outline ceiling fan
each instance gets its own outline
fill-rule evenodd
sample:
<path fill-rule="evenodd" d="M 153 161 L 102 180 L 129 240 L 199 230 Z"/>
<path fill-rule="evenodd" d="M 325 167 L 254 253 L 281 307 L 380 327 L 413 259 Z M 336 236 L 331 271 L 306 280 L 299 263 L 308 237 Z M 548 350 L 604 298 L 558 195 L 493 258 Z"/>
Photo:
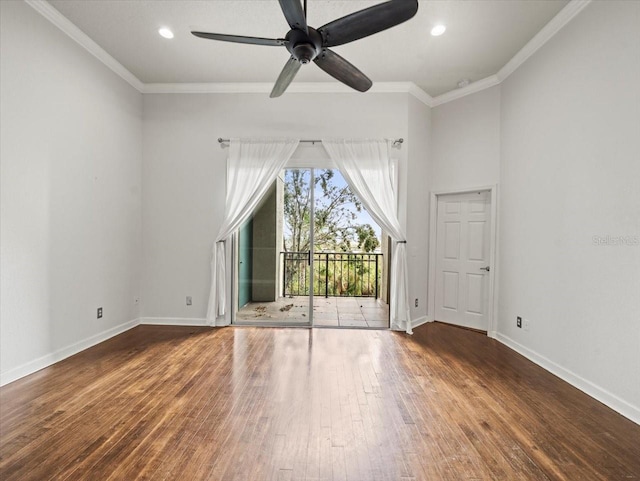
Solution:
<path fill-rule="evenodd" d="M 418 10 L 418 0 L 391 0 L 353 13 L 333 21 L 317 29 L 307 26 L 307 0 L 304 0 L 304 8 L 299 0 L 279 0 L 284 15 L 291 29 L 284 38 L 274 39 L 191 31 L 193 35 L 201 38 L 231 42 L 270 46 L 285 46 L 291 55 L 280 74 L 270 95 L 271 98 L 282 96 L 302 65 L 313 62 L 324 71 L 341 82 L 358 91 L 365 92 L 371 87 L 372 81 L 352 64 L 329 48 L 345 44 L 366 37 L 395 26 L 412 18 Z"/>

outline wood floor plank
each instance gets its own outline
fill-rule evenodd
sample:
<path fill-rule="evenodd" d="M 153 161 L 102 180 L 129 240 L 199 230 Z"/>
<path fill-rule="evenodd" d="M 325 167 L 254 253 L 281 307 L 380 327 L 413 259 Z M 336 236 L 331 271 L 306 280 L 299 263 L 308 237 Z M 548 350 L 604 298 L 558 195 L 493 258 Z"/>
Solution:
<path fill-rule="evenodd" d="M 44 370 L 0 388 L 0 480 L 90 480 L 329 481 L 427 481 L 494 480 L 551 481 L 640 479 L 640 427 L 495 341 L 478 333 L 432 322 L 415 330 L 414 336 L 387 331 L 257 328 L 198 328 L 140 326 Z"/>

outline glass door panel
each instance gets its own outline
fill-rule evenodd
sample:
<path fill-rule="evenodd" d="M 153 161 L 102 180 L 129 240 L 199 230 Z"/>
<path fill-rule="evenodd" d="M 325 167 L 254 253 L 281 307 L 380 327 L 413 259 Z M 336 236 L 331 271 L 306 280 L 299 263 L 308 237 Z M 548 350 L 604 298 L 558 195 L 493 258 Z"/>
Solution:
<path fill-rule="evenodd" d="M 276 180 L 250 218 L 238 231 L 236 243 L 236 287 L 234 324 L 272 325 L 312 325 L 312 305 L 311 272 L 313 233 L 312 225 L 313 211 L 313 173 L 311 169 L 285 169 Z"/>
<path fill-rule="evenodd" d="M 389 309 L 383 289 L 386 285 L 385 250 L 382 245 L 383 236 L 381 229 L 371 217 L 337 169 L 315 169 L 314 230 L 314 325 L 319 326 L 374 328 L 387 328 L 389 324 Z"/>

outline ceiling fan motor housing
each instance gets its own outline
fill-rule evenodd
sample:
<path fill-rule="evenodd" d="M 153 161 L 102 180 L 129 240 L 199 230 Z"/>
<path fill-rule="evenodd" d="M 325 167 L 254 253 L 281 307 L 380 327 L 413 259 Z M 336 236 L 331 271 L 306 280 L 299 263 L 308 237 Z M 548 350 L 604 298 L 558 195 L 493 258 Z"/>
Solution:
<path fill-rule="evenodd" d="M 298 29 L 293 29 L 287 33 L 285 39 L 288 40 L 286 47 L 294 58 L 302 64 L 307 64 L 314 60 L 320 53 L 322 49 L 322 37 L 315 29 L 308 27 L 309 33 L 303 31 Z"/>

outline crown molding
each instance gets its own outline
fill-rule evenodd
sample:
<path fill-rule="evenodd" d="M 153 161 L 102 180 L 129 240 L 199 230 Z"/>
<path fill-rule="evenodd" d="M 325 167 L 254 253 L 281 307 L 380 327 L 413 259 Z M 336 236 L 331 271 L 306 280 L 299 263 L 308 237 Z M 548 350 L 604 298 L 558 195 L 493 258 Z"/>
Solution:
<path fill-rule="evenodd" d="M 141 91 L 145 94 L 184 94 L 189 93 L 200 94 L 204 93 L 225 94 L 241 94 L 252 93 L 261 94 L 270 93 L 273 87 L 272 83 L 248 83 L 156 83 L 144 84 Z M 433 99 L 425 92 L 412 82 L 376 82 L 367 93 L 407 93 L 415 97 L 426 105 L 431 106 Z M 354 90 L 341 83 L 333 82 L 310 82 L 300 83 L 294 82 L 288 88 L 286 94 L 317 93 L 329 93 L 334 94 L 347 93 L 354 93 Z"/>
<path fill-rule="evenodd" d="M 135 76 L 76 26 L 45 0 L 25 0 L 26 3 L 47 19 L 65 33 L 72 39 L 94 56 L 138 91 L 142 92 L 144 84 Z"/>
<path fill-rule="evenodd" d="M 519 67 L 532 55 L 544 45 L 557 33 L 586 7 L 593 0 L 572 0 L 552 19 L 513 57 L 496 73 L 500 83 L 509 76 Z"/>
<path fill-rule="evenodd" d="M 481 80 L 472 83 L 465 87 L 450 91 L 433 98 L 432 106 L 435 107 L 477 92 L 487 89 L 501 83 L 497 75 L 492 75 Z"/>
<path fill-rule="evenodd" d="M 409 86 L 407 92 L 421 102 L 426 105 L 430 107 L 434 107 L 434 98 L 432 97 L 425 91 L 412 82 L 409 82 Z"/>
<path fill-rule="evenodd" d="M 259 93 L 271 93 L 274 83 L 245 82 L 224 83 L 214 82 L 212 83 L 154 83 L 144 84 L 143 93 Z M 352 93 L 355 91 L 342 83 L 334 82 L 293 82 L 288 88 L 286 93 Z M 373 93 L 408 93 L 412 87 L 419 88 L 410 82 L 375 82 L 369 91 Z"/>
<path fill-rule="evenodd" d="M 271 92 L 273 84 L 248 82 L 242 83 L 143 83 L 134 75 L 45 0 L 25 0 L 25 2 L 46 18 L 137 90 L 143 94 L 166 93 L 258 93 L 262 94 Z M 482 79 L 460 89 L 456 89 L 433 98 L 413 82 L 376 82 L 368 92 L 373 93 L 408 93 L 429 107 L 434 107 L 500 84 L 588 5 L 593 0 L 571 0 L 562 10 L 494 75 Z M 353 93 L 352 89 L 342 84 L 333 82 L 309 83 L 297 83 L 293 82 L 286 93 Z"/>
<path fill-rule="evenodd" d="M 142 94 L 179 94 L 192 93 L 196 94 L 209 93 L 223 94 L 236 93 L 270 93 L 273 87 L 273 84 L 253 82 L 239 83 L 226 83 L 217 82 L 213 83 L 148 83 L 143 85 Z M 296 85 L 292 83 L 291 87 Z"/>

